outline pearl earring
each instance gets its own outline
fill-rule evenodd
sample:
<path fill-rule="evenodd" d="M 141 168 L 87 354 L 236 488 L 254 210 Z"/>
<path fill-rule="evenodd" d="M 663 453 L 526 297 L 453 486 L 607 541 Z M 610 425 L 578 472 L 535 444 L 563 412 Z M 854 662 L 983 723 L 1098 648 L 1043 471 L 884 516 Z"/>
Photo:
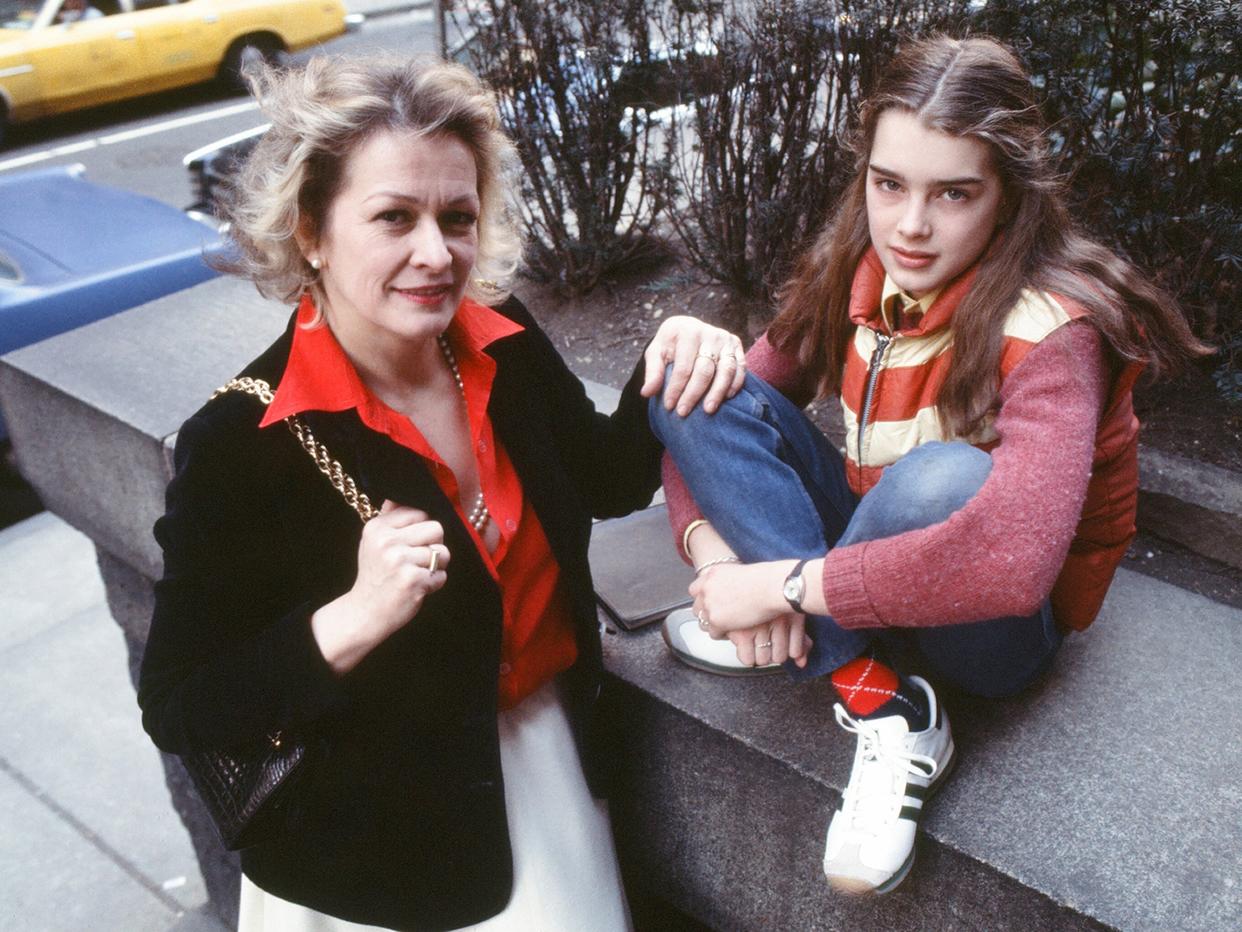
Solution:
<path fill-rule="evenodd" d="M 322 263 L 320 258 L 316 257 L 309 260 L 309 264 L 313 270 L 318 271 L 322 268 Z"/>

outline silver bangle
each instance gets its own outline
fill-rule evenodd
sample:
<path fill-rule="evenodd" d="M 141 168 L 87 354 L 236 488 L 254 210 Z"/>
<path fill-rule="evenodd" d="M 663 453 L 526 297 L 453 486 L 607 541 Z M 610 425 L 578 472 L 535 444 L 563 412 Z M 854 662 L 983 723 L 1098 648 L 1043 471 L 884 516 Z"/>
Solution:
<path fill-rule="evenodd" d="M 696 577 L 700 575 L 705 570 L 713 566 L 729 563 L 737 564 L 741 562 L 738 557 L 731 555 L 727 555 L 709 560 L 695 568 L 694 572 Z"/>

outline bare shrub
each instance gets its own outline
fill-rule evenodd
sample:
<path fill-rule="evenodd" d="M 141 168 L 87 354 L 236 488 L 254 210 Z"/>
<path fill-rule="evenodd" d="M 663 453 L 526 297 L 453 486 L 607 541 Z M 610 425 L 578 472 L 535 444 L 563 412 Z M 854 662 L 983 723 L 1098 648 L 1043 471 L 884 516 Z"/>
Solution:
<path fill-rule="evenodd" d="M 650 114 L 648 77 L 657 73 L 650 53 L 649 0 L 484 0 L 470 7 L 466 17 L 475 35 L 464 49 L 470 65 L 499 94 L 503 124 L 517 145 L 522 168 L 520 216 L 527 236 L 526 268 L 535 279 L 553 282 L 564 293 L 586 293 L 605 276 L 660 251 L 654 228 L 663 208 L 665 161 L 662 131 Z"/>
<path fill-rule="evenodd" d="M 854 166 L 846 131 L 857 106 L 901 36 L 949 26 L 961 19 L 968 4 L 951 0 L 935 2 L 843 2 L 839 0 L 759 0 L 755 3 L 683 2 L 675 4 L 664 28 L 685 105 L 676 129 L 682 136 L 669 173 L 670 222 L 691 261 L 707 275 L 730 286 L 742 299 L 737 308 L 741 327 L 749 310 L 770 308 L 774 291 L 787 275 L 795 255 L 824 218 Z"/>

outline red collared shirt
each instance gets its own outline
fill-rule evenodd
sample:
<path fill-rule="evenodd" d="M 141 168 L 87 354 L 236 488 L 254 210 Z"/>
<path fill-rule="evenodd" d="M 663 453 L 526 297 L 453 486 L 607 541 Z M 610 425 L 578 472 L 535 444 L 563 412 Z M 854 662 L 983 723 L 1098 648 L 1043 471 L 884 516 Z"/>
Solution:
<path fill-rule="evenodd" d="M 364 384 L 327 325 L 307 329 L 316 309 L 308 296 L 300 304 L 288 365 L 260 427 L 308 410 L 335 411 L 355 409 L 364 424 L 421 456 L 472 537 L 484 563 L 501 589 L 503 612 L 502 662 L 499 673 L 499 707 L 510 709 L 576 660 L 577 648 L 566 598 L 559 584 L 559 569 L 541 525 L 525 496 L 507 452 L 496 440 L 487 409 L 497 364 L 484 350 L 492 341 L 522 330 L 521 326 L 487 307 L 464 300 L 447 331 L 464 386 L 472 442 L 484 496 L 501 538 L 495 553 L 488 552 L 480 536 L 470 527 L 459 501 L 456 477 L 409 418 L 389 407 Z"/>

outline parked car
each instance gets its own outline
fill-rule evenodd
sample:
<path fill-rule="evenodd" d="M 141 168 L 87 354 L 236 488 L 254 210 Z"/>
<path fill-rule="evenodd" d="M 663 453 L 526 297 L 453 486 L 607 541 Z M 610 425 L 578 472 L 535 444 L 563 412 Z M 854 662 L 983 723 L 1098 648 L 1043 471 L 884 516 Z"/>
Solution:
<path fill-rule="evenodd" d="M 232 179 L 271 124 L 264 124 L 236 133 L 203 146 L 187 154 L 182 161 L 188 173 L 194 201 L 186 210 L 219 216 L 217 203 L 223 188 Z"/>
<path fill-rule="evenodd" d="M 296 51 L 338 36 L 361 20 L 348 16 L 341 0 L 61 0 L 0 0 L 0 139 L 5 125 L 219 78 L 237 85 L 244 62 L 256 56 L 273 61 L 285 52 Z"/>
<path fill-rule="evenodd" d="M 219 274 L 209 263 L 227 249 L 226 242 L 216 226 L 150 198 L 89 182 L 81 165 L 0 173 L 0 355 L 199 283 Z M 7 430 L 0 419 L 0 442 L 7 438 Z"/>

